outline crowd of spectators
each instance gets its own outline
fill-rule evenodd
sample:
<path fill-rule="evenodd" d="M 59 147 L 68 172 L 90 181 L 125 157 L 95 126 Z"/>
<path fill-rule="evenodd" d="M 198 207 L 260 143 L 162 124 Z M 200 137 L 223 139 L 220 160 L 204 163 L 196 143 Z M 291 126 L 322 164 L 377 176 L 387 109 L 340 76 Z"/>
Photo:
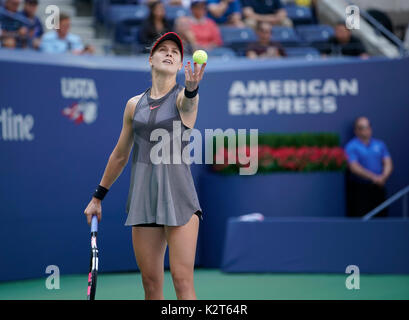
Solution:
<path fill-rule="evenodd" d="M 93 54 L 95 49 L 91 46 L 84 46 L 80 37 L 70 32 L 71 20 L 69 16 L 63 13 L 59 14 L 59 28 L 53 29 L 45 33 L 42 23 L 36 14 L 38 7 L 39 0 L 23 0 L 5 0 L 3 5 L 0 9 L 0 41 L 1 47 L 6 48 L 13 49 L 17 48 L 22 49 L 31 49 L 51 53 L 60 53 L 69 52 L 75 54 Z M 23 3 L 23 7 L 21 11 L 19 10 Z"/>
<path fill-rule="evenodd" d="M 272 26 L 268 22 L 262 21 L 258 21 L 256 28 L 256 33 L 258 37 L 258 41 L 250 44 L 249 45 L 246 51 L 246 56 L 252 59 L 265 57 L 266 58 L 270 58 L 283 57 L 287 55 L 284 49 L 279 43 L 272 41 Z"/>
<path fill-rule="evenodd" d="M 281 0 L 157 0 L 149 0 L 144 2 L 149 6 L 150 13 L 148 18 L 143 22 L 139 35 L 139 42 L 145 46 L 145 51 L 158 35 L 167 31 L 174 31 L 180 34 L 186 45 L 186 49 L 190 53 L 198 49 L 211 50 L 224 45 L 220 27 L 229 26 L 240 28 L 253 28 L 258 39 L 253 43 L 249 44 L 244 53 L 248 57 L 253 59 L 260 58 L 278 58 L 287 56 L 285 48 L 279 42 L 274 40 L 272 30 L 273 26 L 294 27 L 293 21 L 289 18 Z M 334 37 L 330 39 L 326 47 L 320 50 L 323 56 L 334 54 L 339 55 L 357 56 L 366 57 L 367 53 L 363 44 L 359 39 L 351 35 L 351 31 L 337 24 Z M 191 15 L 178 17 L 175 21 L 171 21 L 166 18 L 165 7 L 170 5 L 189 7 Z M 314 22 L 318 22 L 315 12 L 316 0 L 310 0 L 301 2 L 311 8 Z"/>
<path fill-rule="evenodd" d="M 187 51 L 191 53 L 198 49 L 211 50 L 224 45 L 220 29 L 221 26 L 245 27 L 254 29 L 257 39 L 245 49 L 244 55 L 250 58 L 277 58 L 286 56 L 286 49 L 272 37 L 272 28 L 276 26 L 293 27 L 293 23 L 288 16 L 281 0 L 140 0 L 140 4 L 148 5 L 149 15 L 142 23 L 138 32 L 138 42 L 146 48 L 153 43 L 158 36 L 168 31 L 175 31 L 180 34 L 186 45 Z M 60 29 L 45 31 L 36 13 L 38 6 L 38 0 L 3 0 L 4 4 L 0 9 L 0 40 L 1 47 L 12 48 L 29 48 L 51 53 L 70 52 L 76 54 L 92 54 L 94 50 L 93 46 L 84 46 L 79 36 L 70 33 L 70 16 L 60 13 Z M 335 26 L 335 34 L 326 50 L 320 50 L 323 55 L 337 54 L 366 57 L 367 53 L 364 46 L 360 40 L 352 35 L 342 22 Z M 190 9 L 191 15 L 181 16 L 172 21 L 167 18 L 166 11 L 166 6 L 181 6 Z M 302 0 L 303 4 L 309 6 L 315 12 L 315 0 Z M 22 10 L 18 11 L 22 5 Z"/>
<path fill-rule="evenodd" d="M 179 33 L 186 44 L 187 50 L 191 52 L 198 49 L 211 50 L 215 48 L 223 46 L 222 38 L 219 26 L 248 27 L 254 28 L 259 38 L 257 42 L 249 46 L 246 55 L 251 58 L 264 57 L 278 57 L 285 56 L 284 50 L 278 43 L 271 41 L 271 26 L 275 25 L 292 26 L 292 22 L 287 15 L 280 0 L 268 0 L 264 1 L 256 0 L 195 0 L 180 2 L 176 2 L 176 5 L 189 6 L 191 11 L 191 16 L 183 16 L 176 19 L 173 26 L 166 20 L 163 8 L 159 1 L 152 0 L 148 2 L 150 10 L 149 18 L 144 23 L 139 35 L 140 41 L 145 45 L 149 45 L 160 33 L 171 29 Z M 269 33 L 270 38 L 266 39 L 266 33 Z M 155 17 L 158 22 L 153 24 Z M 170 2 L 164 2 L 168 4 L 173 4 Z M 156 7 L 161 7 L 160 11 Z M 263 31 L 269 29 L 267 32 Z"/>
<path fill-rule="evenodd" d="M 350 30 L 346 28 L 344 21 L 339 21 L 335 27 L 335 33 L 333 37 L 329 39 L 329 46 L 323 50 L 323 53 L 328 54 L 332 54 L 348 56 L 359 56 L 367 59 L 368 55 L 364 46 L 360 40 L 356 37 L 352 35 Z"/>
<path fill-rule="evenodd" d="M 175 30 L 182 38 L 189 48 L 187 49 L 192 52 L 198 49 L 210 50 L 223 45 L 223 43 L 219 28 L 214 20 L 208 17 L 208 12 L 205 0 L 195 0 L 191 2 L 191 9 L 192 15 L 190 16 L 181 17 L 176 21 Z"/>
<path fill-rule="evenodd" d="M 159 1 L 155 1 L 150 3 L 149 4 L 149 15 L 145 21 L 143 21 L 139 35 L 139 38 L 142 43 L 148 45 L 152 44 L 158 35 L 171 31 L 173 28 L 171 23 L 166 17 L 165 12 L 165 8 L 163 3 Z"/>
<path fill-rule="evenodd" d="M 3 47 L 12 48 L 18 47 L 23 48 L 27 47 L 38 48 L 40 43 L 40 39 L 43 33 L 43 29 L 40 20 L 35 16 L 35 12 L 38 3 L 37 0 L 26 0 L 22 11 L 20 13 L 18 10 L 20 6 L 20 0 L 6 0 L 4 5 L 1 9 L 0 13 L 1 35 L 1 44 Z"/>

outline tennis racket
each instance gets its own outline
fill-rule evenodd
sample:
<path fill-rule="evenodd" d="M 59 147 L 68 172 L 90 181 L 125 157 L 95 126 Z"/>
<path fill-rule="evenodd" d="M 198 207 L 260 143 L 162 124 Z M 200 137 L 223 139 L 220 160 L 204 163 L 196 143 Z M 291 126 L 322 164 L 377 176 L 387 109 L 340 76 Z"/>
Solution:
<path fill-rule="evenodd" d="M 97 216 L 93 215 L 91 223 L 91 248 L 90 263 L 88 279 L 87 300 L 95 300 L 96 287 L 97 283 L 98 261 L 97 235 L 98 227 L 98 221 Z"/>

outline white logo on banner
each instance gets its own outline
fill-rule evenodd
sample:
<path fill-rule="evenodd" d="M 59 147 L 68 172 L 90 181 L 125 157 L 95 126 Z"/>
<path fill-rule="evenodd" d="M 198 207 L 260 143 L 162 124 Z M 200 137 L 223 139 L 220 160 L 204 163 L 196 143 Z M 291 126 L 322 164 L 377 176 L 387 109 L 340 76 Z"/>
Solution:
<path fill-rule="evenodd" d="M 64 98 L 78 100 L 63 109 L 62 113 L 77 124 L 82 123 L 91 124 L 96 120 L 98 108 L 97 103 L 98 95 L 94 79 L 76 78 L 61 78 L 61 93 Z"/>
<path fill-rule="evenodd" d="M 232 115 L 265 115 L 274 112 L 278 114 L 303 114 L 334 113 L 337 109 L 337 96 L 358 95 L 358 79 L 313 79 L 309 80 L 267 80 L 234 81 L 229 89 L 228 112 Z"/>
<path fill-rule="evenodd" d="M 31 141 L 34 139 L 34 135 L 31 131 L 34 125 L 34 117 L 30 114 L 25 115 L 19 114 L 13 114 L 13 108 L 9 108 L 5 109 L 0 109 L 0 123 L 1 129 L 0 134 L 0 138 L 5 141 Z"/>

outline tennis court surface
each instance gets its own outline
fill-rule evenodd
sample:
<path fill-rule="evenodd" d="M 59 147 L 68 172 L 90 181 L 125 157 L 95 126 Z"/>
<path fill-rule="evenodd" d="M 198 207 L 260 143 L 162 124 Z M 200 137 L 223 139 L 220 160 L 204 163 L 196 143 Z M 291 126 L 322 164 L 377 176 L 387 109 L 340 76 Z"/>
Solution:
<path fill-rule="evenodd" d="M 323 300 L 369 300 L 388 299 L 409 300 L 409 275 L 384 275 L 360 274 L 360 290 L 348 290 L 345 285 L 347 274 L 281 274 L 277 273 L 251 274 L 224 273 L 216 269 L 195 269 L 195 285 L 197 298 L 201 300 L 237 300 L 241 299 L 256 300 L 296 300 L 300 299 Z M 60 275 L 60 290 L 48 290 L 45 285 L 46 275 L 40 279 L 25 280 L 0 283 L 0 300 L 20 299 L 39 300 L 54 300 L 58 299 L 67 300 L 86 300 L 87 274 L 80 275 Z M 120 300 L 133 299 L 139 300 L 144 298 L 140 272 L 132 273 L 102 273 L 98 275 L 98 281 L 96 299 Z M 176 300 L 170 273 L 167 269 L 165 273 L 164 292 L 165 299 Z"/>

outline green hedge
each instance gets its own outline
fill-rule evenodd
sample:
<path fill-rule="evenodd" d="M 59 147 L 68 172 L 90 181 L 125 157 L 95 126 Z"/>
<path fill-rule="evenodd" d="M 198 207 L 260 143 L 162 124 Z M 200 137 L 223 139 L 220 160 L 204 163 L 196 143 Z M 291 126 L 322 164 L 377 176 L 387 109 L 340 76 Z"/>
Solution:
<path fill-rule="evenodd" d="M 299 147 L 303 146 L 332 147 L 340 146 L 340 140 L 338 134 L 332 133 L 297 133 L 289 134 L 267 133 L 258 133 L 258 145 L 265 145 L 276 148 L 281 147 Z M 216 135 L 213 138 L 213 151 L 216 152 Z M 227 148 L 228 146 L 228 138 L 224 136 L 224 147 Z M 248 133 L 246 136 L 246 144 L 249 145 L 250 143 L 250 136 Z M 236 147 L 238 143 L 238 134 L 236 137 Z"/>

